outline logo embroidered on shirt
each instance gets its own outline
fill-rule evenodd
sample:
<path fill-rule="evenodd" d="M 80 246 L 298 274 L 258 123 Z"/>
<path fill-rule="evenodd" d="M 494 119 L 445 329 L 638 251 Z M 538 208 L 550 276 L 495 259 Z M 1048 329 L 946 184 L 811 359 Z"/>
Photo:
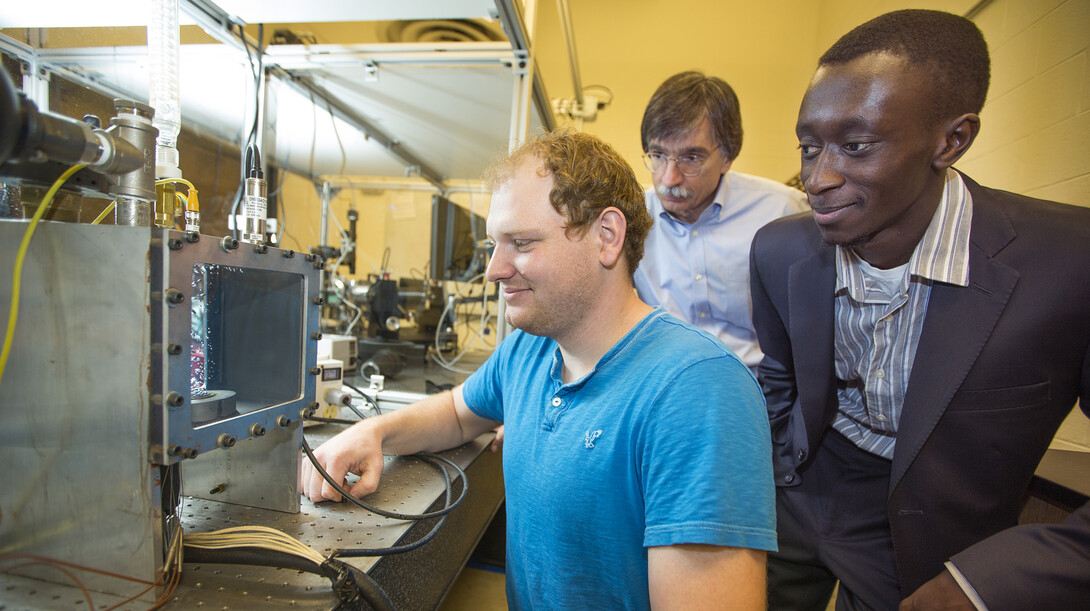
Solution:
<path fill-rule="evenodd" d="M 603 430 L 599 430 L 593 431 L 588 430 L 585 434 L 584 444 L 586 448 L 590 449 L 595 447 L 594 442 L 597 438 L 601 436 Z"/>

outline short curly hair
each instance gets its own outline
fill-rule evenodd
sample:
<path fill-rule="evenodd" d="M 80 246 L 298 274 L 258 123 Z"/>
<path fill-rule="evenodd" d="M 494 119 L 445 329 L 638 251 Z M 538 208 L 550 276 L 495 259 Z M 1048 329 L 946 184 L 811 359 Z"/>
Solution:
<path fill-rule="evenodd" d="M 634 273 L 644 253 L 644 244 L 653 221 L 646 207 L 644 192 L 631 167 L 615 149 L 597 137 L 565 127 L 536 136 L 506 157 L 492 164 L 485 172 L 485 186 L 494 190 L 512 178 L 525 160 L 534 159 L 541 161 L 540 176 L 552 175 L 554 183 L 549 196 L 551 204 L 558 213 L 567 217 L 566 235 L 583 235 L 607 207 L 617 207 L 626 219 L 626 231 L 623 252 L 630 276 Z"/>
<path fill-rule="evenodd" d="M 851 30 L 830 47 L 819 60 L 819 66 L 842 64 L 871 53 L 884 52 L 904 58 L 909 64 L 926 70 L 934 78 L 935 110 L 936 118 L 948 118 L 967 113 L 980 113 L 985 102 L 990 80 L 990 62 L 987 44 L 979 28 L 970 19 L 942 11 L 917 9 L 908 9 L 886 13 Z"/>
<path fill-rule="evenodd" d="M 668 139 L 679 136 L 698 127 L 704 117 L 708 119 L 725 159 L 732 160 L 738 157 L 742 145 L 743 133 L 739 99 L 730 85 L 718 77 L 709 76 L 697 71 L 688 71 L 674 75 L 662 83 L 652 96 L 645 110 L 641 125 L 641 141 L 644 152 L 648 151 L 652 141 Z"/>

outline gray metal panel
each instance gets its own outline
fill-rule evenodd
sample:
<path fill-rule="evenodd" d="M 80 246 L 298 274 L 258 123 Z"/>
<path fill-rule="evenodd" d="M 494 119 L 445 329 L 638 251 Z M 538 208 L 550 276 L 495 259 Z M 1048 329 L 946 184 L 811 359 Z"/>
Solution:
<path fill-rule="evenodd" d="M 82 225 L 42 222 L 33 237 L 23 271 L 20 306 L 12 353 L 0 385 L 0 464 L 6 469 L 0 492 L 0 553 L 32 553 L 108 570 L 151 581 L 161 565 L 161 548 L 158 470 L 148 463 L 148 379 L 149 361 L 148 228 Z M 6 306 L 11 299 L 13 262 L 27 223 L 0 219 L 0 302 Z M 91 589 L 113 592 L 125 583 L 86 572 L 80 577 Z M 68 579 L 58 571 L 31 568 L 20 572 L 54 581 Z"/>
<path fill-rule="evenodd" d="M 151 253 L 151 293 L 152 343 L 180 347 L 172 355 L 169 350 L 156 353 L 151 376 L 153 443 L 160 447 L 150 457 L 157 462 L 179 462 L 179 456 L 171 453 L 172 448 L 192 449 L 201 454 L 219 450 L 222 436 L 229 436 L 237 442 L 253 437 L 255 424 L 270 432 L 282 427 L 281 416 L 297 423 L 301 412 L 314 398 L 317 340 L 320 316 L 318 270 L 306 255 L 269 247 L 263 253 L 250 244 L 240 243 L 237 248 L 226 248 L 222 239 L 201 235 L 192 243 L 182 232 L 157 230 Z M 190 356 L 195 266 L 209 264 L 224 270 L 223 295 L 229 293 L 228 288 L 239 287 L 231 298 L 232 313 L 221 316 L 222 361 L 229 359 L 233 371 L 223 377 L 239 387 L 227 386 L 222 390 L 238 391 L 239 414 L 205 425 L 194 425 L 190 382 L 191 364 Z M 273 405 L 247 397 L 241 390 L 253 391 L 263 386 L 281 388 Z M 263 281 L 238 287 L 254 278 L 287 283 L 285 292 L 264 294 L 259 290 Z M 177 290 L 178 303 L 169 303 L 169 293 Z M 181 397 L 179 404 L 170 404 L 171 393 Z M 298 389 L 285 397 L 283 388 Z M 259 401 L 243 409 L 244 401 Z"/>
<path fill-rule="evenodd" d="M 200 455 L 196 460 L 182 462 L 183 494 L 194 497 L 285 512 L 297 513 L 301 507 L 296 478 L 292 476 L 297 473 L 301 433 L 301 425 L 297 422 L 288 428 L 269 431 L 265 436 L 242 441 L 228 451 L 216 452 Z"/>

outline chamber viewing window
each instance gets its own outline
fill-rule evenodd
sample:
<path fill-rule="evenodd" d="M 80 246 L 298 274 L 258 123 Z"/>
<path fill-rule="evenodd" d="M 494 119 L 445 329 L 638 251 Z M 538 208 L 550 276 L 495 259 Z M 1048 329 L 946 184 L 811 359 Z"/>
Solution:
<path fill-rule="evenodd" d="M 301 398 L 303 388 L 304 350 L 306 334 L 304 311 L 305 297 L 305 278 L 298 274 L 204 263 L 194 265 L 192 286 L 191 359 L 192 426 L 205 426 L 242 414 L 250 413 Z"/>

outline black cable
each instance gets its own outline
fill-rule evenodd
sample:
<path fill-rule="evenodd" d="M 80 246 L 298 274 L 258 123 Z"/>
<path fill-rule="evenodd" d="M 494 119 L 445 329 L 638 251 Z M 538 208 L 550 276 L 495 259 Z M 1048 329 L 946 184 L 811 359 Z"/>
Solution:
<path fill-rule="evenodd" d="M 459 506 L 466 496 L 468 489 L 468 483 L 465 473 L 457 464 L 439 455 L 424 453 L 412 455 L 436 466 L 446 479 L 449 476 L 443 467 L 434 461 L 442 462 L 451 467 L 463 482 L 462 490 L 458 498 L 452 504 L 448 498 L 446 507 L 436 511 L 419 514 L 405 514 L 384 510 L 367 504 L 356 498 L 330 476 L 314 455 L 304 436 L 302 440 L 302 449 L 320 475 L 343 497 L 350 502 L 366 510 L 384 517 L 403 520 L 420 520 L 445 516 Z M 450 495 L 450 486 L 446 493 Z"/>
<path fill-rule="evenodd" d="M 250 130 L 239 152 L 242 158 L 240 187 L 236 193 L 231 210 L 231 220 L 237 221 L 237 210 L 241 203 L 245 181 L 250 174 L 250 148 L 256 150 L 257 136 L 260 114 L 260 85 L 263 74 L 263 24 L 258 24 L 258 43 L 252 47 L 253 54 L 251 54 L 251 46 L 247 40 L 243 26 L 236 24 L 239 30 L 239 35 L 244 47 L 254 80 L 254 115 Z M 233 223 L 232 235 L 237 239 L 239 235 L 238 222 Z"/>
<path fill-rule="evenodd" d="M 405 545 L 382 548 L 343 548 L 334 550 L 330 557 L 358 557 L 381 556 L 408 552 L 416 549 L 431 541 L 445 523 L 448 516 L 444 515 L 437 522 L 429 532 L 416 541 Z M 440 467 L 440 471 L 443 473 L 445 482 L 447 486 L 446 502 L 449 503 L 450 497 L 450 480 L 446 470 Z"/>
<path fill-rule="evenodd" d="M 364 610 L 364 602 L 376 611 L 396 611 L 392 602 L 375 580 L 364 571 L 331 557 L 320 564 L 293 554 L 248 546 L 224 549 L 207 549 L 184 546 L 184 562 L 203 564 L 234 564 L 294 569 L 324 576 L 330 579 L 333 590 L 340 602 L 335 609 Z"/>
<path fill-rule="evenodd" d="M 445 523 L 448 513 L 461 503 L 468 489 L 467 479 L 463 471 L 452 462 L 440 456 L 424 454 L 415 455 L 438 468 L 444 480 L 445 486 L 445 509 L 423 515 L 433 517 L 442 516 L 429 532 L 416 541 L 405 545 L 380 548 L 344 548 L 335 550 L 331 556 L 346 557 L 357 557 L 380 556 L 408 552 L 416 549 L 431 541 Z M 335 488 L 342 496 L 358 506 L 383 516 L 398 519 L 398 515 L 368 506 L 357 499 L 341 486 L 333 481 L 329 474 L 318 464 L 304 437 L 302 448 L 323 478 Z M 461 475 L 463 483 L 462 493 L 457 501 L 451 505 L 451 496 L 452 482 L 448 473 L 439 461 L 444 462 L 451 466 Z"/>
<path fill-rule="evenodd" d="M 342 381 L 342 384 L 362 396 L 365 400 L 369 402 L 376 413 L 381 415 L 380 409 L 376 401 L 357 387 L 345 381 Z"/>
<path fill-rule="evenodd" d="M 305 417 L 306 420 L 315 422 L 348 425 L 355 424 L 357 421 L 335 418 L 329 418 L 311 415 Z"/>
<path fill-rule="evenodd" d="M 367 419 L 367 416 L 360 411 L 352 404 L 351 399 L 346 405 L 350 410 L 358 416 L 360 420 Z M 372 402 L 372 405 L 374 402 L 369 398 L 364 395 L 367 400 Z M 348 421 L 347 424 L 354 424 L 354 422 Z"/>

